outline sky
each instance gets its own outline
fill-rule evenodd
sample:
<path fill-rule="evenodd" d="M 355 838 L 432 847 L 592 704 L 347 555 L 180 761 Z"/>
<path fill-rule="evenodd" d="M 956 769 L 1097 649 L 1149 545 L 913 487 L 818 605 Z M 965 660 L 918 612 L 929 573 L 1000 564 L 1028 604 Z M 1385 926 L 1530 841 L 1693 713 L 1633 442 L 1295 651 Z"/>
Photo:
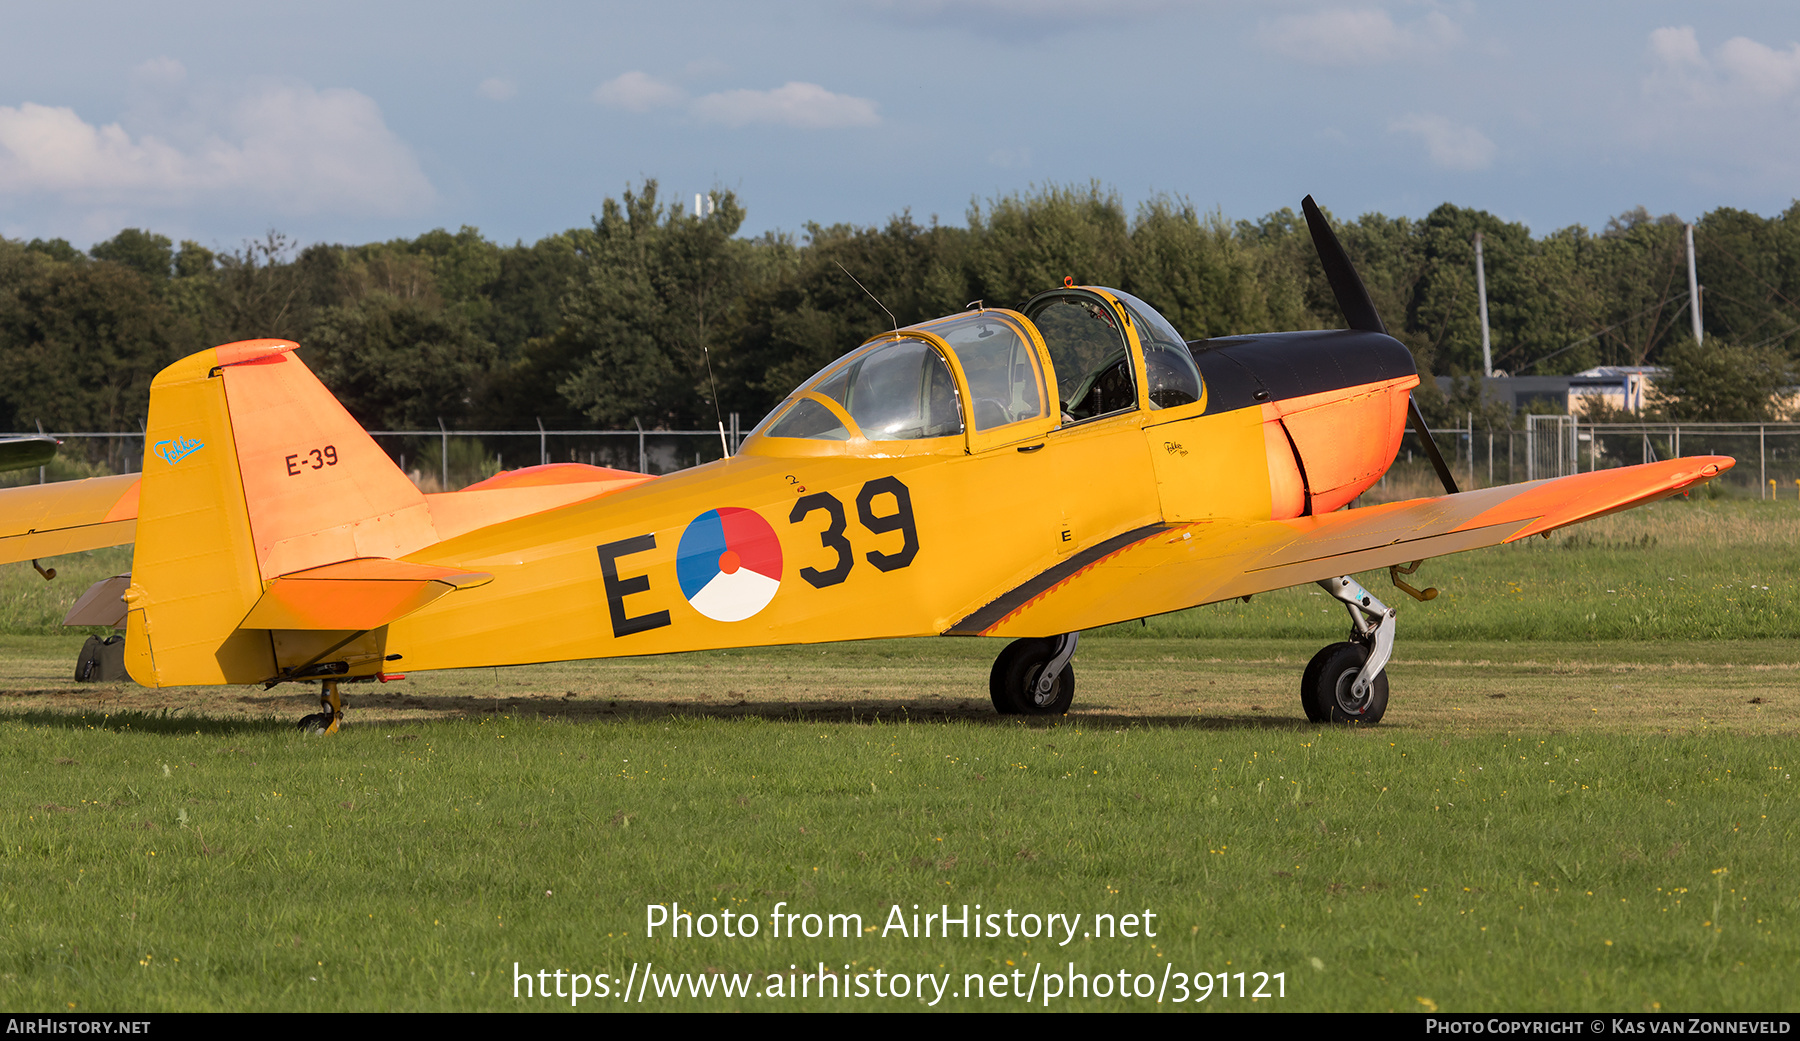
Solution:
<path fill-rule="evenodd" d="M 1256 218 L 1313 194 L 1336 215 L 1423 216 L 1444 201 L 1488 211 L 1542 235 L 1576 223 L 1593 229 L 1637 206 L 1691 220 L 1723 206 L 1776 215 L 1800 193 L 1800 3 L 1766 2 L 1261 2 L 1206 0 L 887 0 L 737 4 L 661 0 L 655 3 L 101 3 L 0 2 L 0 236 L 66 238 L 82 248 L 134 226 L 225 250 L 276 229 L 294 241 L 360 243 L 467 225 L 507 244 L 586 224 L 607 199 L 653 178 L 676 201 L 718 188 L 735 192 L 748 211 L 744 234 L 783 231 L 803 240 L 807 223 L 879 225 L 898 212 L 960 226 L 974 205 L 1039 186 L 1098 183 L 1128 206 L 1165 194 L 1234 220 Z"/>

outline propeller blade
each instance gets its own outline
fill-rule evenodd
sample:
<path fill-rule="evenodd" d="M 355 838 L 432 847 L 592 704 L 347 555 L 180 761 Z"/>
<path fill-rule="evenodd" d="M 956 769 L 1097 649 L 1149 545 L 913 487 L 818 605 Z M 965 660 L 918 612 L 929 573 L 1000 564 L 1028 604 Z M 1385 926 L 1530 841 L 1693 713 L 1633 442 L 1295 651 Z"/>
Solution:
<path fill-rule="evenodd" d="M 1301 202 L 1314 245 L 1341 312 L 1349 328 L 1386 334 L 1387 330 L 1365 286 L 1337 237 L 1312 197 L 1308 195 Z M 1459 490 L 1447 464 L 1436 444 L 1417 404 L 1416 395 L 1409 395 L 1409 410 L 1412 423 L 1426 454 L 1448 494 L 1456 494 Z"/>
<path fill-rule="evenodd" d="M 1367 290 L 1338 239 L 1311 196 L 1307 195 L 1301 202 L 1312 239 L 1341 312 L 1349 328 L 1383 333 L 1387 331 Z"/>
<path fill-rule="evenodd" d="M 1417 404 L 1416 395 L 1409 395 L 1409 408 L 1412 421 L 1427 455 L 1447 493 L 1456 495 L 1459 490 L 1444 458 L 1440 452 Z"/>

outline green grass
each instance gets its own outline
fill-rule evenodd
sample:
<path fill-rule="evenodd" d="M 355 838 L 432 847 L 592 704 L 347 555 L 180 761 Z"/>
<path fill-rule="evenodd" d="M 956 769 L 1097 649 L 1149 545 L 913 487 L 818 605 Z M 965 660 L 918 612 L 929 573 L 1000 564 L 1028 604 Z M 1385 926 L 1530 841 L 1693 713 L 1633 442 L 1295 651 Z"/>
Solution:
<path fill-rule="evenodd" d="M 1358 731 L 933 724 L 806 724 L 678 719 L 595 726 L 516 718 L 349 730 L 333 739 L 303 738 L 279 724 L 17 715 L 0 726 L 9 797 L 0 816 L 0 1004 L 16 1009 L 498 1009 L 570 1007 L 514 998 L 512 967 L 629 976 L 634 962 L 672 973 L 752 973 L 756 990 L 790 965 L 952 974 L 1047 970 L 1108 973 L 1283 972 L 1286 998 L 1253 1002 L 1214 995 L 1204 1007 L 1293 1010 L 1784 1009 L 1800 941 L 1791 743 L 1716 733 L 1691 737 Z M 864 927 L 885 925 L 891 904 L 1047 913 L 1156 913 L 1156 938 L 1079 938 L 1067 945 L 1007 938 L 772 938 L 767 917 L 780 900 L 791 913 L 860 913 Z M 647 903 L 759 915 L 759 936 L 737 940 L 645 937 Z M 645 1008 L 913 1008 L 912 999 L 664 999 Z M 1089 998 L 1051 1008 L 1147 1008 L 1152 1001 Z M 939 1008 L 1016 1008 L 1020 999 L 946 999 Z"/>
<path fill-rule="evenodd" d="M 105 633 L 101 628 L 66 629 L 60 624 L 75 601 L 95 582 L 131 571 L 131 546 L 122 546 L 64 556 L 40 563 L 56 572 L 56 577 L 48 582 L 26 562 L 0 566 L 0 635 L 55 635 Z"/>
<path fill-rule="evenodd" d="M 1375 575 L 1364 582 L 1403 610 L 1388 721 L 1369 731 L 1308 727 L 1293 691 L 1308 655 L 1345 629 L 1344 611 L 1303 589 L 1094 633 L 1080 644 L 1075 711 L 1056 723 L 998 722 L 985 704 L 995 640 L 929 640 L 753 650 L 416 675 L 400 686 L 354 688 L 346 730 L 323 740 L 291 731 L 311 697 L 304 689 L 83 687 L 66 679 L 80 638 L 55 627 L 57 586 L 18 566 L 1 572 L 0 773 L 0 1008 L 41 1010 L 568 1010 L 568 1000 L 514 999 L 514 967 L 602 976 L 749 977 L 753 996 L 793 969 L 948 974 L 950 996 L 974 973 L 1144 974 L 1231 973 L 1232 997 L 1210 994 L 1203 1010 L 1785 1010 L 1800 940 L 1792 754 L 1799 512 L 1792 504 L 1668 502 L 1544 540 L 1431 562 L 1413 581 L 1445 590 L 1432 604 L 1412 604 Z M 1156 938 L 883 937 L 891 907 L 913 906 L 1083 915 L 1155 912 Z M 644 935 L 647 903 L 756 914 L 758 936 L 733 940 Z M 916 997 L 817 998 L 646 998 L 643 1008 L 914 1010 Z M 783 900 L 786 913 L 861 914 L 861 938 L 774 938 L 767 915 Z M 75 595 L 123 556 L 59 559 Z M 1237 998 L 1238 973 L 1280 973 L 1285 998 Z M 1151 1009 L 1154 998 L 1053 998 L 1051 1009 Z M 1022 1009 L 1023 999 L 944 997 L 936 1009 Z M 630 1009 L 614 983 L 579 1009 Z"/>
<path fill-rule="evenodd" d="M 1408 580 L 1414 587 L 1438 586 L 1441 595 L 1422 605 L 1392 586 L 1385 570 L 1358 576 L 1370 591 L 1401 611 L 1401 639 L 1468 639 L 1552 641 L 1797 638 L 1800 628 L 1800 508 L 1793 502 L 1673 499 L 1515 544 L 1433 559 Z M 1311 586 L 1257 595 L 1248 605 L 1236 600 L 1106 630 L 1109 635 L 1259 638 L 1311 638 L 1321 616 L 1344 617 L 1344 609 Z"/>

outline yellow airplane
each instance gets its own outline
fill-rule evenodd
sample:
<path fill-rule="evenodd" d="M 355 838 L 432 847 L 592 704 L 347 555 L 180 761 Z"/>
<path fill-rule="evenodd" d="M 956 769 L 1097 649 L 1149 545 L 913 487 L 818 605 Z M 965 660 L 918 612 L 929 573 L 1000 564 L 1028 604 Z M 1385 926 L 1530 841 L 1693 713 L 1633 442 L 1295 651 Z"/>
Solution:
<path fill-rule="evenodd" d="M 1304 671 L 1300 700 L 1308 719 L 1376 723 L 1386 710 L 1396 614 L 1348 576 L 1370 570 L 1409 562 L 1526 537 L 1683 491 L 1734 465 L 1729 457 L 1687 458 L 1460 493 L 1437 456 L 1447 495 L 1349 510 L 1396 458 L 1418 377 L 1408 349 L 1389 336 L 1341 247 L 1310 198 L 1302 204 L 1349 329 L 1238 336 L 1188 343 L 1147 303 L 1119 290 L 1067 283 L 1012 309 L 981 307 L 877 336 L 806 380 L 751 433 L 736 456 L 661 478 L 569 463 L 513 470 L 454 493 L 422 494 L 280 339 L 229 343 L 171 364 L 152 383 L 143 474 L 0 492 L 0 560 L 20 560 L 135 540 L 132 574 L 111 609 L 124 617 L 126 668 L 144 686 L 322 681 L 324 711 L 302 724 L 333 731 L 342 715 L 338 684 L 409 671 L 875 638 L 947 635 L 1012 637 L 991 671 L 990 696 L 1000 713 L 1063 714 L 1074 696 L 1072 654 L 1082 630 L 1315 581 L 1349 608 L 1350 639 L 1323 648 Z"/>

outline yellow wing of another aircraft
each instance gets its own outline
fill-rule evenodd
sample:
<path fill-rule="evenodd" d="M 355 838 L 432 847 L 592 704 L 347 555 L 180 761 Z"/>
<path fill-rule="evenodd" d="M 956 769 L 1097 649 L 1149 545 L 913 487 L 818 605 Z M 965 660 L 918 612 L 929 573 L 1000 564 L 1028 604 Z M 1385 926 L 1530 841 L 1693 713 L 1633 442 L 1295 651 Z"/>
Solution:
<path fill-rule="evenodd" d="M 573 465 L 528 468 L 452 494 L 422 495 L 297 358 L 291 341 L 229 343 L 171 365 L 152 384 L 145 465 L 135 511 L 123 505 L 124 479 L 77 493 L 57 520 L 18 521 L 19 492 L 0 493 L 0 511 L 20 538 L 137 520 L 133 567 L 126 591 L 126 664 L 136 681 L 152 686 L 321 680 L 326 712 L 302 722 L 328 730 L 338 723 L 338 684 L 413 670 L 656 654 L 700 649 L 942 634 L 1012 636 L 990 674 L 990 696 L 1001 713 L 1063 713 L 1073 698 L 1072 656 L 1080 630 L 1311 581 L 1347 605 L 1352 634 L 1316 655 L 1300 685 L 1308 718 L 1376 723 L 1385 711 L 1396 615 L 1348 574 L 1519 538 L 1682 491 L 1733 465 L 1724 456 L 1674 461 L 1461 493 L 1437 459 L 1447 495 L 1362 509 L 1348 508 L 1395 460 L 1419 379 L 1408 350 L 1388 335 L 1340 246 L 1308 198 L 1314 238 L 1350 328 L 1185 341 L 1150 304 L 1117 289 L 1063 285 L 1010 310 L 981 307 L 875 337 L 794 390 L 747 439 L 737 456 L 660 478 Z"/>
<path fill-rule="evenodd" d="M 76 481 L 24 486 L 0 491 L 0 563 L 8 563 L 132 543 L 136 525 L 139 479 L 136 473 Z"/>

